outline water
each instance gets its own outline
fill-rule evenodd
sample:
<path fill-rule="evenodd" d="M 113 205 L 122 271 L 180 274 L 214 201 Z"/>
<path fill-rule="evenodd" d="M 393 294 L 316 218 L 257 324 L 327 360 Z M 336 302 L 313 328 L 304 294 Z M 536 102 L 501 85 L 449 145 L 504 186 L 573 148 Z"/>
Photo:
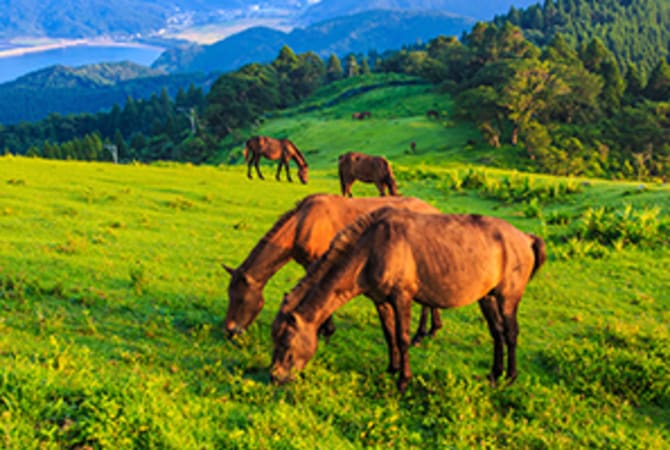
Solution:
<path fill-rule="evenodd" d="M 148 66 L 159 56 L 163 49 L 154 47 L 93 46 L 80 45 L 69 47 L 0 58 L 0 83 L 11 81 L 25 74 L 57 64 L 75 67 L 83 65 L 105 62 L 112 62 L 129 61 Z"/>

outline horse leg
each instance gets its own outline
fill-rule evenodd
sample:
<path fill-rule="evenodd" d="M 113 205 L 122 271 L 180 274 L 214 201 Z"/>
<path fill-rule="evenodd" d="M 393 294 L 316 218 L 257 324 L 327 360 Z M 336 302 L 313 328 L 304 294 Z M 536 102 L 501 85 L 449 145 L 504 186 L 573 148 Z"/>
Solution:
<path fill-rule="evenodd" d="M 381 321 L 383 333 L 386 340 L 389 353 L 389 364 L 387 372 L 393 374 L 398 372 L 400 368 L 400 358 L 397 345 L 396 346 L 395 323 L 395 315 L 392 306 L 387 302 L 375 302 L 376 304 L 377 311 Z"/>
<path fill-rule="evenodd" d="M 326 319 L 324 323 L 319 327 L 318 332 L 319 335 L 325 338 L 327 344 L 330 337 L 335 331 L 335 326 L 333 320 L 332 315 Z"/>
<path fill-rule="evenodd" d="M 416 332 L 414 336 L 411 341 L 413 346 L 418 346 L 424 338 L 428 335 L 426 331 L 427 316 L 429 308 L 423 305 L 421 309 L 421 314 L 418 327 Z"/>
<path fill-rule="evenodd" d="M 439 308 L 431 308 L 431 328 L 428 334 L 432 337 L 434 337 L 439 329 L 441 329 L 443 326 L 441 319 L 441 314 Z"/>
<path fill-rule="evenodd" d="M 253 155 L 249 158 L 248 165 L 248 170 L 247 175 L 249 179 L 252 179 L 252 173 L 251 175 L 252 166 L 254 162 L 254 154 L 251 154 Z"/>
<path fill-rule="evenodd" d="M 287 158 L 284 162 L 287 179 L 289 182 L 293 182 L 292 181 L 290 174 L 290 159 Z"/>
<path fill-rule="evenodd" d="M 259 163 L 261 158 L 261 155 L 260 154 L 256 154 L 254 158 L 254 165 L 257 173 L 260 179 L 264 180 L 264 178 L 261 172 L 259 167 Z"/>
<path fill-rule="evenodd" d="M 277 168 L 276 176 L 276 180 L 279 181 L 280 181 L 280 175 L 282 167 L 282 166 L 284 163 L 283 159 L 280 158 Z"/>
<path fill-rule="evenodd" d="M 385 188 L 383 183 L 379 181 L 375 182 L 374 183 L 379 192 L 381 197 L 385 196 Z"/>
<path fill-rule="evenodd" d="M 479 300 L 479 306 L 487 322 L 489 330 L 494 342 L 494 354 L 492 370 L 489 379 L 492 385 L 494 385 L 503 372 L 503 320 L 500 313 L 495 296 L 488 295 Z"/>
<path fill-rule="evenodd" d="M 353 184 L 353 181 L 347 180 L 345 183 L 343 190 L 343 195 L 351 198 L 352 196 L 351 188 Z"/>
<path fill-rule="evenodd" d="M 506 376 L 510 384 L 517 378 L 516 357 L 516 348 L 519 329 L 517 317 L 517 313 L 518 301 L 517 301 L 512 311 L 508 313 L 503 311 L 502 317 L 504 338 L 507 348 L 507 371 Z"/>
<path fill-rule="evenodd" d="M 395 331 L 398 350 L 400 354 L 400 374 L 397 385 L 400 392 L 404 393 L 412 376 L 409 359 L 410 335 L 409 329 L 411 320 L 411 315 L 412 297 L 400 293 L 390 295 L 390 303 L 392 304 L 395 315 Z"/>

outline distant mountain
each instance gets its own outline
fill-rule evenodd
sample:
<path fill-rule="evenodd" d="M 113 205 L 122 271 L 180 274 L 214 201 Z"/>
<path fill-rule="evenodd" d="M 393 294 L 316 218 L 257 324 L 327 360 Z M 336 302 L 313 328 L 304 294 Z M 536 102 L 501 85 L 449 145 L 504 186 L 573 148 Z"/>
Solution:
<path fill-rule="evenodd" d="M 133 39 L 164 35 L 166 31 L 177 31 L 207 25 L 271 18 L 280 20 L 287 26 L 305 26 L 341 16 L 379 9 L 412 11 L 425 10 L 448 12 L 481 20 L 490 20 L 496 14 L 506 13 L 511 6 L 523 7 L 539 2 L 535 0 L 366 0 L 266 0 L 255 2 L 240 0 L 117 0 L 113 2 L 102 0 L 0 0 L 0 40 L 9 40 L 19 37 L 85 38 L 109 36 L 119 39 Z"/>
<path fill-rule="evenodd" d="M 333 53 L 341 56 L 350 52 L 365 53 L 371 50 L 383 51 L 389 49 L 394 49 L 420 41 L 424 42 L 439 35 L 458 35 L 472 27 L 474 20 L 443 12 L 372 11 L 340 17 L 302 28 L 297 28 L 288 33 L 262 27 L 252 28 L 208 46 L 194 46 L 181 50 L 173 50 L 162 55 L 153 63 L 152 67 L 172 72 L 217 71 L 229 71 L 251 62 L 268 62 L 275 58 L 283 45 L 287 45 L 298 53 L 313 51 L 324 57 Z"/>
<path fill-rule="evenodd" d="M 490 20 L 497 14 L 507 13 L 512 5 L 517 8 L 539 3 L 539 0 L 370 0 L 366 1 L 354 0 L 322 0 L 309 6 L 304 12 L 301 17 L 304 22 L 311 23 L 331 19 L 337 17 L 373 10 L 432 11 L 440 11 L 468 17 L 478 20 Z"/>
<path fill-rule="evenodd" d="M 116 103 L 123 105 L 129 95 L 135 99 L 146 98 L 159 93 L 164 87 L 171 96 L 175 96 L 179 88 L 187 89 L 191 83 L 200 87 L 208 87 L 216 76 L 201 74 L 187 74 L 169 75 L 157 70 L 126 62 L 120 63 L 99 64 L 72 68 L 61 66 L 54 66 L 29 74 L 9 83 L 0 84 L 0 104 L 12 106 L 0 109 L 0 123 L 9 124 L 25 121 L 33 121 L 42 119 L 51 113 L 68 114 L 89 112 L 93 113 L 108 109 Z"/>
<path fill-rule="evenodd" d="M 75 68 L 59 65 L 40 70 L 18 78 L 13 82 L 0 85 L 0 88 L 5 87 L 27 89 L 52 89 L 100 87 L 113 85 L 121 82 L 139 78 L 154 77 L 165 75 L 165 72 L 155 69 L 149 68 L 130 62 L 106 63 L 82 66 Z"/>
<path fill-rule="evenodd" d="M 258 4 L 240 0 L 227 0 L 223 1 L 211 0 L 117 0 L 112 2 L 104 0 L 0 0 L 0 39 L 9 39 L 20 37 L 88 38 L 102 36 L 130 37 L 143 36 L 172 28 L 177 29 L 213 21 L 221 21 L 258 16 L 265 14 L 283 16 L 294 14 L 306 6 L 307 0 L 267 0 Z"/>

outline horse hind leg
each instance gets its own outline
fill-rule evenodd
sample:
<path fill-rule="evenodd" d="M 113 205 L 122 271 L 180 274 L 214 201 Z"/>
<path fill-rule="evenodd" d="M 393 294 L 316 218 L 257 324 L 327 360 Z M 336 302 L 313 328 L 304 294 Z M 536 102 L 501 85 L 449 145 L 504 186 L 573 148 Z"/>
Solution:
<path fill-rule="evenodd" d="M 421 315 L 419 320 L 419 324 L 416 332 L 411 341 L 413 346 L 418 346 L 428 334 L 426 330 L 427 319 L 429 308 L 425 306 L 421 306 Z"/>
<path fill-rule="evenodd" d="M 252 180 L 252 173 L 251 173 L 253 162 L 254 164 L 254 155 L 253 155 L 249 158 L 248 165 L 247 177 Z"/>
<path fill-rule="evenodd" d="M 510 313 L 503 312 L 502 320 L 503 324 L 503 334 L 507 348 L 507 370 L 506 375 L 509 384 L 513 383 L 517 376 L 516 357 L 516 352 L 517 340 L 519 332 L 519 327 L 517 317 L 517 307 L 515 306 Z"/>
<path fill-rule="evenodd" d="M 503 338 L 504 330 L 503 319 L 498 308 L 496 297 L 492 295 L 488 295 L 479 300 L 479 306 L 487 322 L 488 327 L 494 343 L 494 353 L 492 369 L 488 380 L 494 385 L 503 373 L 503 359 L 504 355 Z"/>

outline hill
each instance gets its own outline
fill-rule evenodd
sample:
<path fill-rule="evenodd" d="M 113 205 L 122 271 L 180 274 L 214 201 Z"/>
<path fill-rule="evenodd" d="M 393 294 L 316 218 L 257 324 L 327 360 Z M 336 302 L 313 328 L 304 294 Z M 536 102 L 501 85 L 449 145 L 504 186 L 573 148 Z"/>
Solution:
<path fill-rule="evenodd" d="M 313 51 L 325 58 L 331 54 L 344 55 L 350 53 L 366 53 L 371 50 L 381 51 L 400 48 L 404 45 L 424 42 L 440 34 L 458 35 L 473 25 L 473 20 L 448 13 L 435 12 L 369 11 L 322 22 L 303 28 L 297 28 L 288 33 L 261 27 L 249 29 L 208 46 L 193 46 L 183 50 L 172 50 L 162 55 L 153 63 L 152 67 L 172 72 L 181 71 L 229 71 L 251 62 L 267 62 L 275 57 L 283 45 L 287 45 L 298 53 Z"/>
<path fill-rule="evenodd" d="M 52 113 L 65 114 L 92 113 L 111 108 L 115 104 L 123 105 L 129 96 L 136 99 L 147 98 L 165 88 L 172 97 L 180 88 L 187 89 L 191 83 L 197 86 L 205 86 L 212 82 L 214 75 L 196 74 L 182 74 L 168 75 L 161 71 L 145 67 L 132 63 L 104 63 L 73 68 L 62 66 L 55 66 L 23 76 L 12 82 L 0 84 L 0 102 L 11 107 L 0 110 L 0 123 L 9 124 L 25 121 L 38 121 Z"/>
<path fill-rule="evenodd" d="M 353 0 L 322 0 L 309 6 L 302 15 L 303 20 L 313 23 L 339 17 L 372 10 L 407 11 L 440 11 L 480 20 L 491 20 L 495 14 L 506 13 L 510 7 L 523 8 L 538 2 L 534 0 L 521 0 L 511 1 L 489 0 L 477 0 L 473 1 L 461 0 L 375 0 L 364 2 Z"/>

